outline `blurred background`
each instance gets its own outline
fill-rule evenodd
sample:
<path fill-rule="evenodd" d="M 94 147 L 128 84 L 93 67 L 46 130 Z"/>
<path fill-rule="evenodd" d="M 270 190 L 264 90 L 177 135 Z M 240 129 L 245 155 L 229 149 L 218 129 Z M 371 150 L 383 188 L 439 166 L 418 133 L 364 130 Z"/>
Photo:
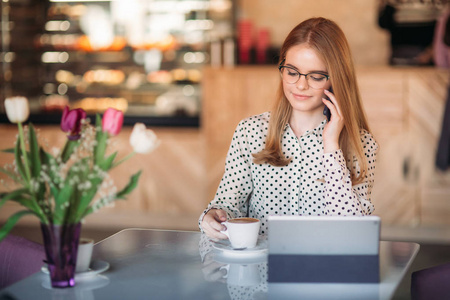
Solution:
<path fill-rule="evenodd" d="M 92 116 L 112 106 L 125 112 L 125 127 L 112 146 L 121 153 L 129 151 L 128 138 L 133 123 L 142 122 L 154 130 L 163 143 L 150 155 L 133 157 L 127 167 L 119 166 L 112 174 L 117 186 L 124 185 L 130 174 L 143 169 L 140 185 L 127 199 L 86 218 L 83 228 L 85 234 L 101 239 L 121 229 L 132 227 L 196 230 L 198 217 L 212 198 L 223 173 L 226 153 L 236 125 L 243 118 L 270 110 L 280 80 L 276 66 L 280 46 L 291 29 L 306 18 L 321 16 L 334 20 L 345 32 L 353 54 L 359 85 L 370 126 L 380 146 L 375 185 L 372 198 L 383 225 L 382 238 L 415 241 L 434 247 L 429 255 L 445 261 L 445 255 L 437 255 L 450 241 L 450 181 L 448 143 L 449 136 L 443 125 L 448 93 L 448 47 L 445 42 L 448 8 L 447 0 L 342 0 L 284 0 L 276 2 L 269 0 L 145 0 L 85 1 L 1 0 L 0 100 L 13 96 L 26 96 L 31 104 L 30 121 L 38 125 L 40 137 L 51 147 L 62 145 L 66 138 L 59 130 L 61 111 L 66 106 L 83 108 Z M 2 149 L 12 146 L 18 130 L 8 122 L 2 104 L 0 110 L 0 145 Z M 24 218 L 14 232 L 37 241 L 41 239 L 36 219 Z M 19 207 L 9 203 L 0 208 L 0 225 Z M 1 165 L 11 163 L 12 156 L 0 155 Z M 1 191 L 9 190 L 8 183 L 2 180 Z"/>

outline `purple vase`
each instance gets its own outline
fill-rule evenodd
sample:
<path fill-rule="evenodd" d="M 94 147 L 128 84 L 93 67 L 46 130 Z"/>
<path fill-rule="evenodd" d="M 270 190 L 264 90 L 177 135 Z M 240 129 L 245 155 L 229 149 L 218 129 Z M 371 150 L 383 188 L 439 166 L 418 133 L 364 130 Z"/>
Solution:
<path fill-rule="evenodd" d="M 52 287 L 59 288 L 72 287 L 76 284 L 74 279 L 78 246 L 81 228 L 81 223 L 64 225 L 42 224 L 41 222 L 41 227 L 46 255 L 48 268 L 50 276 Z"/>

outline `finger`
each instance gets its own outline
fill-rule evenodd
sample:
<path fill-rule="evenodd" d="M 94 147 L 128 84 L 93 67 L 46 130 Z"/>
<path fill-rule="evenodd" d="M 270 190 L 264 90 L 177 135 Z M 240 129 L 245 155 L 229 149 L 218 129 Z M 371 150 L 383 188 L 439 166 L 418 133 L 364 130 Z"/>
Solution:
<path fill-rule="evenodd" d="M 211 262 L 207 264 L 203 264 L 202 271 L 209 274 L 214 272 L 224 265 L 222 264 L 220 264 L 215 261 L 211 261 Z"/>
<path fill-rule="evenodd" d="M 330 98 L 330 101 L 334 103 L 336 100 L 335 95 L 331 92 L 330 91 L 325 89 L 324 92 L 324 94 Z"/>
<path fill-rule="evenodd" d="M 215 262 L 212 256 L 212 252 L 208 252 L 205 256 L 203 260 L 203 264 L 206 265 L 208 265 L 212 263 L 213 262 Z"/>
<path fill-rule="evenodd" d="M 216 219 L 220 222 L 225 222 L 227 219 L 227 215 L 225 211 L 220 209 L 219 209 L 215 211 Z"/>
<path fill-rule="evenodd" d="M 206 232 L 205 233 L 212 238 L 216 239 L 225 240 L 223 239 L 228 239 L 228 237 L 224 234 L 220 232 L 215 230 L 210 230 L 212 231 Z"/>
<path fill-rule="evenodd" d="M 333 93 L 328 90 L 324 90 L 324 93 L 328 96 L 335 107 L 335 108 L 337 112 L 341 117 L 342 114 L 340 108 L 339 102 Z"/>
<path fill-rule="evenodd" d="M 212 209 L 205 215 L 202 221 L 201 225 L 206 235 L 211 238 L 222 239 L 227 239 L 226 235 L 219 232 L 227 229 L 226 227 L 220 223 L 226 221 L 227 215 L 225 211 L 220 209 Z"/>
<path fill-rule="evenodd" d="M 215 220 L 211 220 L 207 222 L 210 227 L 211 228 L 217 231 L 222 231 L 226 230 L 226 227 L 222 224 L 218 222 Z"/>
<path fill-rule="evenodd" d="M 217 272 L 210 274 L 209 279 L 212 281 L 217 281 L 223 278 L 227 273 L 226 269 L 219 269 Z"/>
<path fill-rule="evenodd" d="M 222 224 L 216 219 L 220 219 L 215 211 L 213 214 L 208 214 L 204 216 L 202 223 L 202 227 L 209 229 L 211 229 L 217 231 L 221 231 L 226 230 L 226 227 Z"/>
<path fill-rule="evenodd" d="M 331 118 L 330 121 L 333 120 L 333 116 L 340 118 L 340 115 L 336 108 L 336 107 L 333 103 L 328 100 L 324 98 L 322 98 L 322 102 L 329 108 L 331 114 Z"/>
<path fill-rule="evenodd" d="M 202 220 L 201 226 L 203 230 L 207 235 L 208 237 L 212 237 L 210 235 L 211 232 L 215 231 L 205 219 L 203 222 Z"/>
<path fill-rule="evenodd" d="M 215 239 L 227 239 L 227 236 L 222 233 L 219 232 L 219 230 L 217 230 L 211 227 L 211 223 L 207 222 L 208 221 L 203 221 L 202 223 L 202 227 L 205 234 L 209 237 Z M 217 224 L 221 225 L 218 223 L 217 223 Z"/>

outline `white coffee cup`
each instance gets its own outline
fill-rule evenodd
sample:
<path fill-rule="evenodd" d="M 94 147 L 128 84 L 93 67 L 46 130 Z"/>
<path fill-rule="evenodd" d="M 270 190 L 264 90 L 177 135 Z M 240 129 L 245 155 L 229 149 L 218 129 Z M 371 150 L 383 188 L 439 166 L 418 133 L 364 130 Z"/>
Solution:
<path fill-rule="evenodd" d="M 228 220 L 222 224 L 226 226 L 226 230 L 221 232 L 225 234 L 229 239 L 233 248 L 253 248 L 256 246 L 258 238 L 260 226 L 260 220 L 254 218 L 246 217 L 241 218 L 236 218 Z"/>
<path fill-rule="evenodd" d="M 92 254 L 94 242 L 94 240 L 89 238 L 80 238 L 78 248 L 77 258 L 76 265 L 76 270 L 75 270 L 77 273 L 82 272 L 86 272 L 89 268 L 91 261 Z"/>

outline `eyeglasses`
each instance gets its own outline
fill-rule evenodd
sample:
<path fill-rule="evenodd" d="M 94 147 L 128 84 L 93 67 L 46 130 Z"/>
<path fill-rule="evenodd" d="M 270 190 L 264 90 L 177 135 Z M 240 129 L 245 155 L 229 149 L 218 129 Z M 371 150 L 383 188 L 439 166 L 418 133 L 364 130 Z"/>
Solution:
<path fill-rule="evenodd" d="M 281 65 L 284 63 L 284 59 L 278 68 L 280 72 L 281 77 L 286 83 L 293 84 L 297 83 L 301 76 L 305 76 L 306 80 L 307 80 L 308 86 L 314 89 L 321 89 L 325 88 L 326 84 L 329 79 L 329 76 L 325 74 L 317 72 L 313 72 L 306 74 L 302 74 L 292 67 Z"/>

